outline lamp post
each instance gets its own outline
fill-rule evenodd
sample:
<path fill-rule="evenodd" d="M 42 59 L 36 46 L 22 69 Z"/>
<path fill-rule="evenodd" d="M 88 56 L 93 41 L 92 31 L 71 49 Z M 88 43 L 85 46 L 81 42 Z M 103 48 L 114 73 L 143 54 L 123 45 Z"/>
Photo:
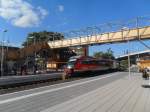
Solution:
<path fill-rule="evenodd" d="M 1 52 L 1 76 L 5 75 L 3 74 L 4 72 L 3 66 L 4 60 L 4 46 L 5 34 L 7 31 L 8 30 L 3 30 L 2 39 Z"/>
<path fill-rule="evenodd" d="M 28 65 L 29 59 L 28 52 L 26 52 L 26 54 L 27 60 L 26 58 L 27 62 L 27 71 L 28 69 Z M 27 42 L 26 46 L 27 50 L 29 46 L 28 44 L 29 44 L 28 40 L 29 41 L 27 37 Z"/>
<path fill-rule="evenodd" d="M 130 80 L 131 75 L 130 64 L 131 66 L 130 59 L 130 50 L 128 50 L 128 66 L 129 78 Z M 129 41 L 128 39 L 128 43 L 129 45 Z"/>
<path fill-rule="evenodd" d="M 130 47 L 129 38 L 127 38 L 128 50 L 127 54 L 128 52 L 128 70 L 129 80 L 131 76 L 130 64 L 131 66 L 130 59 Z M 123 35 L 123 31 L 125 30 L 129 30 L 129 28 L 125 27 L 124 27 L 120 30 L 122 30 L 122 37 Z"/>

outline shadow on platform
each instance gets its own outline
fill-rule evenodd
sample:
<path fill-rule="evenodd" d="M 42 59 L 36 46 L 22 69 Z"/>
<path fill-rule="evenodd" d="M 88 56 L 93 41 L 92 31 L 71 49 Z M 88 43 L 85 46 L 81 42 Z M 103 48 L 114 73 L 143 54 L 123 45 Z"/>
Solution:
<path fill-rule="evenodd" d="M 150 85 L 146 84 L 143 84 L 142 87 L 145 88 L 150 88 Z"/>

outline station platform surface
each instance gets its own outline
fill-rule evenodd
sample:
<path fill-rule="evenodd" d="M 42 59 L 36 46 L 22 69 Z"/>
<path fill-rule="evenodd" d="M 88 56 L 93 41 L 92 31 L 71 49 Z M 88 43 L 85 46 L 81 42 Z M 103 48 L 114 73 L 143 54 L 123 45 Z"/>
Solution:
<path fill-rule="evenodd" d="M 148 80 L 143 80 L 139 74 L 136 74 L 136 75 L 129 77 L 131 78 L 127 77 L 123 78 L 114 82 L 102 87 L 83 95 L 58 105 L 52 107 L 42 111 L 40 112 L 150 112 L 150 88 L 146 85 L 148 84 Z M 142 86 L 145 86 L 149 88 L 145 88 Z"/>
<path fill-rule="evenodd" d="M 132 73 L 130 78 L 127 72 L 118 72 L 116 73 L 111 73 L 104 76 L 100 76 L 92 77 L 71 82 L 50 86 L 18 92 L 13 93 L 4 95 L 0 95 L 0 112 L 150 112 L 150 88 L 147 86 L 149 81 L 150 80 L 146 80 L 142 79 L 141 73 Z"/>

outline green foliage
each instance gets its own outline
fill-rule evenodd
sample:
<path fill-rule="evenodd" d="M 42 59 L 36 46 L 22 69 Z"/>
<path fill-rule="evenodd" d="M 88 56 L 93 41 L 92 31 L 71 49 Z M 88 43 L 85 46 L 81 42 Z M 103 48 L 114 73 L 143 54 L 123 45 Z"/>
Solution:
<path fill-rule="evenodd" d="M 95 52 L 94 55 L 94 57 L 98 58 L 102 58 L 103 56 L 103 52 Z"/>
<path fill-rule="evenodd" d="M 128 67 L 128 60 L 123 60 L 121 61 L 120 62 L 120 69 L 122 70 L 126 70 Z"/>
<path fill-rule="evenodd" d="M 99 58 L 113 59 L 114 59 L 113 51 L 110 49 L 109 49 L 105 52 L 103 52 L 99 51 L 101 52 L 96 52 L 94 53 L 94 57 Z"/>
<path fill-rule="evenodd" d="M 35 32 L 29 33 L 25 41 L 22 45 L 22 46 L 26 46 L 34 43 L 34 41 L 37 42 L 42 42 L 51 41 L 64 39 L 64 37 L 61 33 L 53 32 L 41 31 L 43 32 Z"/>

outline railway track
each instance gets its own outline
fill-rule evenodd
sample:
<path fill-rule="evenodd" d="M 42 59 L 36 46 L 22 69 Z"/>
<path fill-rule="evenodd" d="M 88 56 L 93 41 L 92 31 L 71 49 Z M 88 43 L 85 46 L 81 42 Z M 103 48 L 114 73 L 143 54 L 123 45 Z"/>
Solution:
<path fill-rule="evenodd" d="M 61 83 L 73 81 L 82 79 L 84 77 L 74 77 L 69 79 L 63 80 L 59 78 L 57 79 L 51 79 L 38 81 L 23 83 L 16 84 L 10 85 L 8 85 L 0 86 L 0 95 L 14 92 L 25 90 L 36 88 L 41 87 L 52 85 L 56 84 L 60 84 Z"/>

